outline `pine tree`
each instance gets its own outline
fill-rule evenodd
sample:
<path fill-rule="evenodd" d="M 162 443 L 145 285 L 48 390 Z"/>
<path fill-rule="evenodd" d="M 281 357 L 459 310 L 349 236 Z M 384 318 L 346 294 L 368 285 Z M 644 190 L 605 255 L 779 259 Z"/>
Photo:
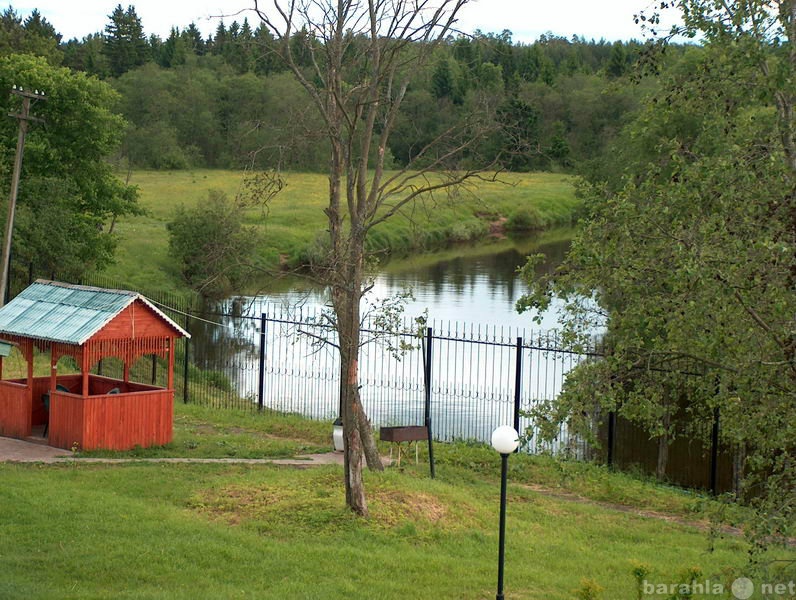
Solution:
<path fill-rule="evenodd" d="M 206 47 L 204 39 L 202 37 L 201 33 L 193 22 L 182 32 L 182 36 L 186 42 L 188 47 L 197 55 L 203 55 L 206 51 Z"/>
<path fill-rule="evenodd" d="M 149 46 L 144 35 L 141 21 L 131 4 L 125 12 L 120 3 L 109 16 L 110 22 L 105 29 L 105 43 L 104 50 L 109 62 L 111 74 L 117 77 L 130 70 L 147 62 L 151 57 Z"/>

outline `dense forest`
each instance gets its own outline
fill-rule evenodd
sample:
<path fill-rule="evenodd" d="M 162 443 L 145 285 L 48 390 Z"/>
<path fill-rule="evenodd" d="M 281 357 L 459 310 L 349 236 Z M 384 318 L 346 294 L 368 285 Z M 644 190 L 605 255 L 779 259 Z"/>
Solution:
<path fill-rule="evenodd" d="M 324 171 L 328 162 L 328 150 L 319 119 L 303 89 L 286 70 L 275 41 L 264 25 L 253 26 L 248 20 L 219 23 L 214 35 L 204 38 L 194 24 L 173 28 L 167 39 L 145 34 L 145 26 L 132 6 L 117 6 L 109 15 L 105 31 L 67 42 L 37 10 L 24 18 L 10 6 L 0 16 L 0 55 L 31 53 L 45 57 L 51 65 L 67 67 L 108 81 L 121 95 L 117 109 L 129 123 L 118 157 L 131 167 L 161 169 L 200 167 L 238 168 L 247 167 Z M 485 108 L 504 126 L 475 147 L 464 160 L 486 164 L 501 156 L 502 166 L 513 171 L 567 170 L 602 155 L 656 79 L 637 77 L 639 64 L 648 62 L 656 47 L 638 41 L 610 42 L 544 35 L 532 44 L 514 43 L 510 31 L 449 38 L 426 67 L 415 73 L 389 151 L 394 165 L 404 165 L 444 129 Z M 295 33 L 295 50 L 305 52 L 298 60 L 311 61 L 306 49 L 307 31 Z M 668 56 L 683 54 L 687 48 L 669 45 Z"/>

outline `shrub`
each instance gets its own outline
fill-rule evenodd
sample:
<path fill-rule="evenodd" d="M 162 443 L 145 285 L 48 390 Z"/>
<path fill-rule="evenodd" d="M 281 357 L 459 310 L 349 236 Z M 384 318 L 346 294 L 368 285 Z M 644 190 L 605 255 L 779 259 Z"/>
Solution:
<path fill-rule="evenodd" d="M 465 242 L 475 240 L 485 235 L 487 231 L 487 226 L 484 222 L 480 221 L 465 221 L 454 224 L 449 230 L 448 235 L 450 241 L 457 242 Z"/>
<path fill-rule="evenodd" d="M 529 207 L 517 210 L 509 216 L 506 225 L 506 229 L 510 231 L 527 231 L 541 229 L 549 225 L 536 207 Z"/>
<path fill-rule="evenodd" d="M 210 190 L 207 202 L 192 209 L 179 208 L 172 221 L 167 224 L 169 235 L 169 251 L 172 257 L 178 261 L 181 273 L 189 285 L 207 297 L 221 297 L 241 288 L 252 267 L 248 262 L 256 247 L 258 234 L 254 228 L 243 226 L 243 207 L 240 203 L 229 200 L 225 194 L 216 190 Z"/>

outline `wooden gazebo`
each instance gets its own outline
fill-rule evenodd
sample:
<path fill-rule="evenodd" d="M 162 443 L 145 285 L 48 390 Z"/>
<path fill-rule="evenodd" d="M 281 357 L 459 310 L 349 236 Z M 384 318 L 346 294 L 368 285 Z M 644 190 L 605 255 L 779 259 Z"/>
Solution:
<path fill-rule="evenodd" d="M 0 350 L 4 342 L 18 347 L 27 362 L 27 378 L 2 380 L 2 358 L 0 358 L 0 436 L 23 438 L 31 436 L 33 428 L 44 425 L 49 434 L 48 445 L 63 448 L 123 450 L 170 443 L 173 430 L 174 362 L 175 340 L 188 334 L 139 293 L 129 291 L 105 289 L 40 280 L 32 284 L 0 310 Z M 166 388 L 130 381 L 130 368 L 140 357 L 154 354 L 166 360 L 168 371 Z M 115 356 L 124 363 L 122 380 L 106 377 L 90 371 L 101 359 Z M 50 376 L 34 377 L 34 349 L 50 353 Z M 65 356 L 72 356 L 79 372 L 72 374 L 58 374 L 58 361 Z"/>

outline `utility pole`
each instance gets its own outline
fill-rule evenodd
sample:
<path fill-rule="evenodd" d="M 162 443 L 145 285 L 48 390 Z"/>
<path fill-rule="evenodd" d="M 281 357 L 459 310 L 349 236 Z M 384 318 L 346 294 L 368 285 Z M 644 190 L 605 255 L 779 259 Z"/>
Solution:
<path fill-rule="evenodd" d="M 22 112 L 18 114 L 8 113 L 12 117 L 19 120 L 19 129 L 14 168 L 12 176 L 12 180 L 2 253 L 2 276 L 0 280 L 0 306 L 4 306 L 8 283 L 10 262 L 11 244 L 14 222 L 15 210 L 23 157 L 26 133 L 29 121 L 43 121 L 30 115 L 31 100 L 46 100 L 44 93 L 37 90 L 33 92 L 25 91 L 20 87 L 14 86 L 10 93 L 20 96 L 22 100 Z"/>

